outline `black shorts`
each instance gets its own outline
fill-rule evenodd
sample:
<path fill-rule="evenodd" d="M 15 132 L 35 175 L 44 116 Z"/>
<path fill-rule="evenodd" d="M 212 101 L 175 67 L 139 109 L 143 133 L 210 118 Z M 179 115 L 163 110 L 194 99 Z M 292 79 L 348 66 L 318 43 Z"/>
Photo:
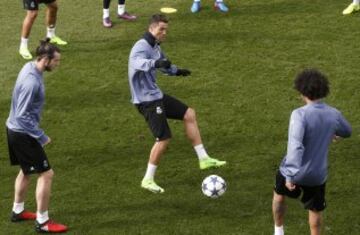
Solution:
<path fill-rule="evenodd" d="M 276 182 L 274 190 L 277 194 L 287 196 L 291 198 L 297 198 L 302 194 L 301 202 L 304 204 L 304 208 L 308 210 L 317 211 L 322 211 L 326 208 L 325 193 L 325 183 L 321 185 L 317 186 L 310 186 L 296 185 L 296 186 L 295 190 L 291 191 L 287 189 L 285 185 L 286 181 L 285 177 L 282 175 L 280 171 L 278 171 L 276 177 Z"/>
<path fill-rule="evenodd" d="M 57 0 L 23 0 L 24 9 L 27 10 L 38 10 L 39 6 L 40 2 L 41 3 L 49 4 L 54 2 Z"/>
<path fill-rule="evenodd" d="M 17 132 L 7 129 L 7 134 L 8 144 L 10 163 L 12 165 L 20 165 L 22 170 L 25 175 L 36 173 L 41 173 L 47 171 L 51 168 L 47 157 L 43 148 L 39 142 L 34 138 L 24 133 Z"/>
<path fill-rule="evenodd" d="M 165 140 L 171 138 L 171 132 L 167 121 L 168 117 L 170 119 L 183 120 L 185 114 L 188 108 L 188 106 L 173 97 L 164 94 L 163 98 L 159 100 L 137 104 L 136 106 L 138 110 L 144 117 L 152 133 L 157 141 Z"/>

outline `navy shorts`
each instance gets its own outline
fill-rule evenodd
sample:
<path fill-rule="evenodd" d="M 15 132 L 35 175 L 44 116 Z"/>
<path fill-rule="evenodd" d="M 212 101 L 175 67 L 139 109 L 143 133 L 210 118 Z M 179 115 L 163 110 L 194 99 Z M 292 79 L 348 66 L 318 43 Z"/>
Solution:
<path fill-rule="evenodd" d="M 167 121 L 168 117 L 170 119 L 183 120 L 185 114 L 188 108 L 188 106 L 175 98 L 165 94 L 162 99 L 149 102 L 145 102 L 136 105 L 138 110 L 144 117 L 153 135 L 157 141 L 165 140 L 171 138 L 171 132 Z"/>
<path fill-rule="evenodd" d="M 39 9 L 39 5 L 40 3 L 49 4 L 54 2 L 57 0 L 23 0 L 24 9 L 27 10 L 37 10 Z"/>
<path fill-rule="evenodd" d="M 43 148 L 39 142 L 34 138 L 30 136 L 25 133 L 15 132 L 11 130 L 7 129 L 7 135 L 9 155 L 11 165 L 20 165 L 23 172 L 26 175 L 37 173 L 41 173 L 47 171 L 51 169 L 47 156 Z"/>
<path fill-rule="evenodd" d="M 291 198 L 297 198 L 302 194 L 301 202 L 303 203 L 305 209 L 315 211 L 322 211 L 326 208 L 325 193 L 325 187 L 326 183 L 316 186 L 312 186 L 296 185 L 296 188 L 292 191 L 288 190 L 286 186 L 285 187 L 286 180 L 284 176 L 282 175 L 280 171 L 278 171 L 276 177 L 276 181 L 274 191 L 278 194 L 287 196 Z"/>

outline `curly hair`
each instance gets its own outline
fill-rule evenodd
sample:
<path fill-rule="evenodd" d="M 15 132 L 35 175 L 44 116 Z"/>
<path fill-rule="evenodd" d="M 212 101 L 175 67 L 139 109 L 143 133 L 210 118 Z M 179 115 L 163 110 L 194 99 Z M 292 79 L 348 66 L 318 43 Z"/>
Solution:
<path fill-rule="evenodd" d="M 304 96 L 305 96 L 311 100 L 321 99 L 322 98 L 326 97 L 329 93 L 329 84 L 328 80 L 326 76 L 316 69 L 310 68 L 312 69 L 306 69 L 299 73 L 296 77 L 294 81 L 294 88 L 298 91 Z"/>

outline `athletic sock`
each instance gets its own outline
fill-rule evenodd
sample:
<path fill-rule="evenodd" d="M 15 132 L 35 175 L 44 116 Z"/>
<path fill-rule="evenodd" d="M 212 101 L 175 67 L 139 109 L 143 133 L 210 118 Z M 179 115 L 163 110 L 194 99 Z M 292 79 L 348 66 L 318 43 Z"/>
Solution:
<path fill-rule="evenodd" d="M 275 224 L 274 229 L 274 235 L 284 235 L 284 232 L 283 225 L 281 226 L 276 226 Z"/>
<path fill-rule="evenodd" d="M 359 5 L 360 4 L 360 0 L 353 0 L 353 4 Z"/>
<path fill-rule="evenodd" d="M 47 36 L 45 37 L 50 38 L 56 37 L 55 36 L 55 26 L 51 26 L 47 27 Z"/>
<path fill-rule="evenodd" d="M 201 160 L 205 159 L 209 157 L 203 145 L 204 144 L 200 144 L 195 146 L 194 147 L 195 150 L 199 160 Z"/>
<path fill-rule="evenodd" d="M 48 211 L 42 212 L 42 213 L 37 211 L 36 215 L 36 219 L 39 224 L 42 224 L 49 220 Z"/>
<path fill-rule="evenodd" d="M 154 177 L 157 167 L 158 166 L 151 163 L 148 163 L 148 164 L 145 176 L 144 175 L 144 179 L 148 179 L 153 180 L 154 178 Z"/>
<path fill-rule="evenodd" d="M 110 17 L 110 14 L 109 9 L 103 9 L 103 19 Z"/>
<path fill-rule="evenodd" d="M 125 4 L 118 4 L 118 15 L 123 15 L 125 12 Z"/>
<path fill-rule="evenodd" d="M 21 48 L 28 48 L 28 38 L 25 38 L 21 37 L 20 49 Z"/>
<path fill-rule="evenodd" d="M 24 202 L 16 203 L 15 201 L 13 204 L 13 210 L 12 208 L 13 212 L 16 212 L 14 213 L 19 214 L 24 211 Z"/>
<path fill-rule="evenodd" d="M 219 3 L 224 1 L 222 0 L 216 0 L 215 2 Z"/>

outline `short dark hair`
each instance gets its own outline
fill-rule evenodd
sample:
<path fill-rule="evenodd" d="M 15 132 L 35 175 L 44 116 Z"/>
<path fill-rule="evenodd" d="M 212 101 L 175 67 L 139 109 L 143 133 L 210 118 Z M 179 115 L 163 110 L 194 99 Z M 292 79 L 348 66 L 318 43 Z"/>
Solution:
<path fill-rule="evenodd" d="M 152 15 L 149 21 L 149 25 L 151 25 L 155 23 L 157 24 L 161 22 L 168 23 L 169 21 L 165 15 L 159 14 L 156 14 Z"/>
<path fill-rule="evenodd" d="M 294 88 L 298 91 L 303 95 L 312 100 L 320 99 L 326 97 L 329 93 L 329 84 L 328 80 L 324 74 L 323 74 L 319 71 L 316 69 L 312 68 L 310 69 L 306 69 L 299 73 L 296 77 L 294 81 Z"/>
<path fill-rule="evenodd" d="M 44 39 L 46 40 L 41 40 L 40 43 L 41 44 L 37 47 L 36 52 L 37 60 L 41 60 L 42 58 L 47 57 L 50 59 L 53 59 L 56 51 L 57 52 L 60 53 L 60 49 L 54 45 L 50 43 L 50 39 L 48 38 Z"/>

